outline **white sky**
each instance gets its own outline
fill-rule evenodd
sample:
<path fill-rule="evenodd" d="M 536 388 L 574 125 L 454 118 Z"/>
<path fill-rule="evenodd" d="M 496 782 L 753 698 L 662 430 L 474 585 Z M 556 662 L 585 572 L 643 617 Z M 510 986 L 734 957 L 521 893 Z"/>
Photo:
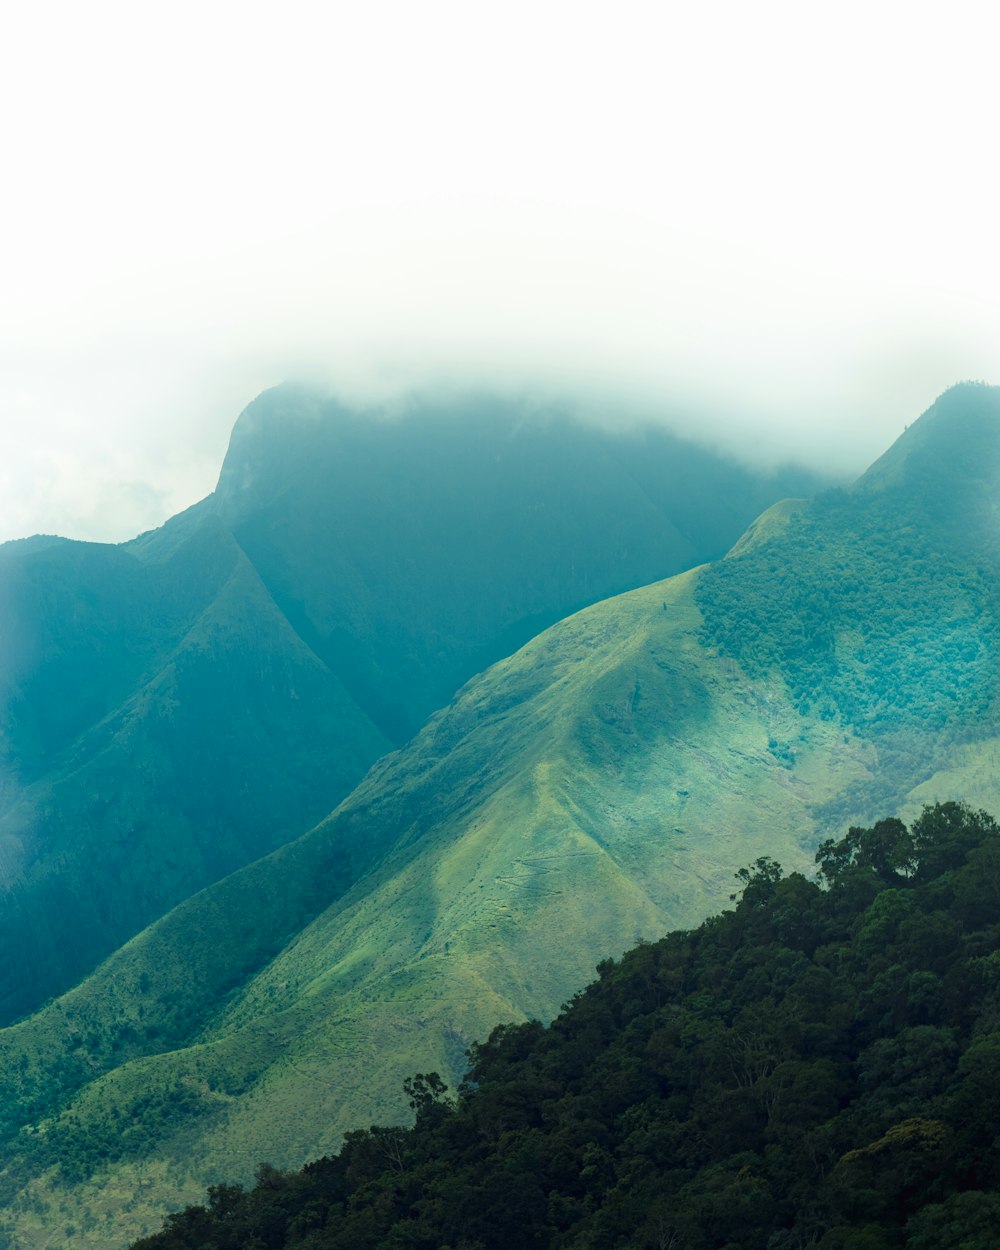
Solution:
<path fill-rule="evenodd" d="M 1000 382 L 1000 177 L 996 157 L 996 31 L 988 4 L 756 3 L 384 3 L 48 3 L 6 7 L 0 52 L 0 540 L 39 531 L 115 541 L 156 523 L 212 490 L 235 416 L 258 391 L 293 374 L 319 375 L 360 396 L 440 379 L 584 394 L 592 405 L 660 412 L 763 458 L 789 454 L 859 471 L 952 381 L 971 377 Z"/>

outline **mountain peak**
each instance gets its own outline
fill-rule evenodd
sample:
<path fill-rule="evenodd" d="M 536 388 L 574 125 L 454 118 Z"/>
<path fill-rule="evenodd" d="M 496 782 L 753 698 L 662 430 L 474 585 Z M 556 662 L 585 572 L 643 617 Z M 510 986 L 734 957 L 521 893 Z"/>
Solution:
<path fill-rule="evenodd" d="M 869 492 L 900 488 L 908 490 L 956 488 L 959 498 L 978 486 L 993 489 L 1000 483 L 1000 388 L 977 382 L 961 382 L 947 389 L 918 420 L 908 427 L 884 455 L 879 458 L 856 483 L 856 489 Z"/>
<path fill-rule="evenodd" d="M 319 393 L 302 385 L 287 382 L 262 392 L 242 412 L 235 423 L 215 493 L 215 499 L 224 510 L 237 505 L 239 501 L 263 488 L 271 493 L 295 473 L 295 465 L 302 459 L 303 427 L 309 430 L 310 451 L 314 454 L 317 434 L 320 429 L 330 430 L 330 419 L 338 405 L 324 399 Z"/>

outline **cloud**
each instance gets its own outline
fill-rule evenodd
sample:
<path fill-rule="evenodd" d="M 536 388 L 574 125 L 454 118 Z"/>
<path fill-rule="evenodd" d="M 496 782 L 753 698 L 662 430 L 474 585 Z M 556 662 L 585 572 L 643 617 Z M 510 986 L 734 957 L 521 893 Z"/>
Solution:
<path fill-rule="evenodd" d="M 859 471 L 948 385 L 963 377 L 1000 378 L 1000 254 L 994 246 L 990 49 L 972 5 L 950 7 L 947 21 L 890 4 L 841 5 L 834 22 L 819 9 L 789 4 L 682 6 L 627 3 L 609 11 L 513 2 L 497 12 L 432 0 L 427 5 L 285 6 L 280 21 L 265 7 L 177 4 L 168 22 L 126 4 L 23 6 L 14 19 L 0 108 L 19 121 L 5 154 L 7 194 L 0 208 L 0 464 L 0 538 L 37 528 L 105 538 L 154 521 L 212 489 L 235 414 L 262 388 L 291 376 L 315 376 L 364 401 L 416 386 L 490 385 L 570 396 L 596 414 L 652 414 L 761 460 L 790 456 Z"/>

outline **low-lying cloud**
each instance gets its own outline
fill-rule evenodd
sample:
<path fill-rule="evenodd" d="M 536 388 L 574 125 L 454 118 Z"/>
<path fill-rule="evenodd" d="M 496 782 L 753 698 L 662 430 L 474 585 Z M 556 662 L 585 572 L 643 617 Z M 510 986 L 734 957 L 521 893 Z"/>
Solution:
<path fill-rule="evenodd" d="M 151 30 L 134 7 L 102 2 L 52 30 L 44 14 L 19 13 L 16 57 L 0 87 L 0 105 L 23 120 L 8 154 L 10 194 L 0 208 L 0 337 L 0 540 L 40 530 L 111 541 L 152 525 L 212 490 L 235 416 L 262 389 L 290 377 L 314 378 L 359 403 L 380 403 L 413 389 L 486 387 L 569 401 L 603 423 L 656 419 L 760 463 L 797 459 L 845 474 L 859 472 L 953 381 L 1000 380 L 1000 255 L 994 243 L 991 45 L 961 5 L 944 21 L 848 3 L 829 27 L 820 12 L 777 2 L 751 8 L 631 5 L 594 18 L 569 5 L 512 4 L 488 20 L 473 6 L 371 4 L 348 18 L 338 7 L 291 4 L 279 26 L 250 9 L 235 15 L 179 5 L 168 27 Z"/>

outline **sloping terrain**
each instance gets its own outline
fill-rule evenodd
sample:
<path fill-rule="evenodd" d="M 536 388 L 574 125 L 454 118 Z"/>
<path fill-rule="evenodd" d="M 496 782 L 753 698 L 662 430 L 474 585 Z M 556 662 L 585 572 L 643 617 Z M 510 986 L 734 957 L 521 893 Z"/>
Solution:
<path fill-rule="evenodd" d="M 284 386 L 257 399 L 238 421 L 216 494 L 152 533 L 117 547 L 39 538 L 0 547 L 0 1020 L 9 1022 L 69 986 L 130 937 L 190 894 L 302 833 L 328 813 L 382 753 L 401 743 L 473 673 L 578 606 L 720 553 L 759 508 L 804 475 L 758 475 L 659 431 L 614 435 L 569 420 L 487 400 L 416 405 L 391 420 L 352 412 L 300 389 Z"/>
<path fill-rule="evenodd" d="M 7 741 L 30 739 L 32 749 L 8 753 L 8 767 L 19 777 L 0 822 L 3 891 L 0 895 L 0 1003 L 7 1018 L 64 987 L 180 899 L 294 836 L 316 821 L 389 744 L 284 619 L 235 541 L 212 524 L 197 530 L 162 566 L 139 562 L 122 549 L 57 543 L 15 570 L 26 585 L 18 603 L 34 595 L 30 614 L 49 623 L 41 661 L 4 671 L 15 688 L 4 704 L 8 717 Z M 78 597 L 89 611 L 69 614 L 66 601 Z M 192 570 L 200 574 L 199 595 L 192 595 Z"/>
<path fill-rule="evenodd" d="M 879 768 L 871 782 L 846 794 L 831 815 L 873 814 L 896 807 L 912 787 L 927 784 L 941 768 L 970 786 L 969 800 L 993 795 L 992 760 L 987 743 L 995 734 L 1000 685 L 1000 390 L 967 384 L 946 392 L 849 491 L 833 490 L 775 523 L 769 513 L 759 540 L 739 544 L 736 557 L 713 565 L 699 584 L 698 602 L 706 621 L 705 634 L 752 677 L 779 675 L 800 715 L 849 726 L 878 746 Z"/>
<path fill-rule="evenodd" d="M 465 1047 L 499 1020 L 550 1014 L 599 959 L 678 924 L 693 924 L 729 892 L 733 862 L 768 852 L 794 865 L 807 863 L 812 807 L 868 773 L 869 749 L 833 725 L 801 726 L 779 685 L 748 684 L 730 663 L 705 660 L 692 593 L 695 574 L 603 603 L 561 623 L 473 683 L 403 751 L 385 760 L 322 827 L 194 898 L 124 948 L 79 988 L 0 1037 L 9 1084 L 5 1102 L 37 1127 L 15 1138 L 9 1183 L 43 1203 L 38 1228 L 45 1228 L 66 1192 L 96 1219 L 95 1237 L 129 1194 L 147 1194 L 152 1205 L 195 1195 L 210 1180 L 248 1174 L 262 1156 L 287 1165 L 334 1145 L 349 1125 L 398 1116 L 402 1079 L 418 1066 L 457 1076 Z M 338 900 L 337 852 L 355 842 L 388 855 Z M 785 739 L 795 732 L 801 758 L 793 774 L 767 745 L 776 726 Z M 296 905 L 303 926 L 277 954 L 260 935 L 269 928 L 278 936 Z M 49 1119 L 55 1070 L 76 1093 L 62 1117 Z M 337 899 L 324 909 L 317 880 Z"/>
<path fill-rule="evenodd" d="M 348 1127 L 403 1116 L 402 1079 L 417 1069 L 460 1075 L 464 1048 L 498 1021 L 550 1016 L 599 961 L 666 929 L 694 925 L 728 896 L 733 865 L 772 855 L 788 869 L 807 867 L 819 839 L 890 808 L 912 816 L 923 803 L 965 794 L 974 804 L 1000 810 L 997 717 L 997 555 L 991 486 L 1000 442 L 1000 395 L 965 386 L 947 394 L 853 490 L 766 513 L 724 561 L 598 604 L 559 623 L 473 681 L 405 748 L 382 761 L 328 820 L 296 842 L 196 896 L 124 948 L 78 989 L 0 1037 L 9 1120 L 6 1175 L 24 1245 L 40 1244 L 63 1206 L 75 1222 L 78 1244 L 104 1245 L 140 1229 L 165 1202 L 189 1199 L 208 1182 L 246 1178 L 260 1159 L 290 1166 L 333 1147 Z M 953 494 L 970 439 L 978 443 L 961 499 Z"/>
<path fill-rule="evenodd" d="M 430 1073 L 410 1079 L 416 1126 L 353 1130 L 340 1153 L 287 1175 L 265 1167 L 249 1194 L 230 1184 L 214 1189 L 207 1204 L 172 1216 L 141 1250 L 240 1250 L 258 1236 L 273 1250 L 413 1250 L 610 1247 L 769 1250 L 810 1247 L 820 1250 L 993 1250 L 1000 1240 L 1000 1165 L 993 1145 L 997 1107 L 1000 833 L 992 818 L 954 803 L 927 808 L 910 829 L 891 817 L 822 846 L 822 886 L 763 860 L 746 870 L 739 905 L 690 932 L 676 932 L 599 966 L 600 979 L 578 994 L 551 1025 L 502 1026 L 474 1051 L 470 1080 L 450 1099 Z"/>
<path fill-rule="evenodd" d="M 353 412 L 290 386 L 267 393 L 248 407 L 237 423 L 213 503 L 291 623 L 392 741 L 402 744 L 471 677 L 577 608 L 722 556 L 759 512 L 785 495 L 812 493 L 818 482 L 799 470 L 757 474 L 654 426 L 610 432 L 558 411 L 488 397 L 432 403 L 418 399 L 382 416 Z"/>

